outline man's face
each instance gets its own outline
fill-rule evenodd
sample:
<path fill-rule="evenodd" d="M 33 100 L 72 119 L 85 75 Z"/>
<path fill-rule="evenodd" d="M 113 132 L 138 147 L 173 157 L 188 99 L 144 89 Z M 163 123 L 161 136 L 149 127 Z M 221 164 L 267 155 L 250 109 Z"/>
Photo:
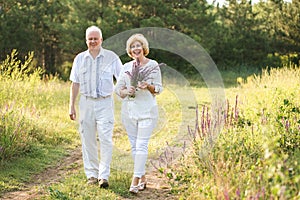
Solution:
<path fill-rule="evenodd" d="M 89 50 L 99 50 L 101 46 L 102 42 L 102 38 L 100 38 L 100 34 L 98 32 L 94 31 L 93 31 L 89 33 L 87 37 L 86 43 L 88 47 Z"/>

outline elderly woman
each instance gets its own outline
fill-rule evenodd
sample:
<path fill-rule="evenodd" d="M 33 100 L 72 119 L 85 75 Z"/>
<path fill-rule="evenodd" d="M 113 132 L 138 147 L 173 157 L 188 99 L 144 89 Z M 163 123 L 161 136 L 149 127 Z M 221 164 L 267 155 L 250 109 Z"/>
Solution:
<path fill-rule="evenodd" d="M 122 98 L 122 104 L 121 113 L 122 123 L 126 130 L 131 146 L 131 151 L 134 162 L 134 169 L 132 181 L 129 191 L 136 194 L 138 191 L 146 188 L 145 166 L 148 154 L 148 143 L 151 135 L 157 123 L 158 115 L 158 109 L 156 99 L 156 95 L 161 93 L 163 89 L 161 79 L 161 72 L 158 63 L 154 60 L 147 58 L 149 51 L 149 47 L 147 39 L 141 34 L 134 34 L 127 40 L 126 49 L 127 53 L 133 60 L 124 64 L 124 65 L 117 83 L 115 89 L 116 94 Z"/>

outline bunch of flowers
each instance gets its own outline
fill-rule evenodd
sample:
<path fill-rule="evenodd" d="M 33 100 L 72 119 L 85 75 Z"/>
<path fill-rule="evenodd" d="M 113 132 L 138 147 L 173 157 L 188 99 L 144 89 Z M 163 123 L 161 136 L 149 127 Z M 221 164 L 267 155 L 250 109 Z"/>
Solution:
<path fill-rule="evenodd" d="M 139 61 L 137 61 L 133 63 L 133 66 L 131 72 L 129 71 L 124 72 L 130 77 L 131 83 L 132 86 L 137 87 L 138 83 L 141 82 L 149 80 L 151 78 L 150 75 L 158 70 L 159 66 L 163 65 L 161 64 L 160 64 L 154 67 L 141 67 Z"/>
<path fill-rule="evenodd" d="M 131 85 L 132 86 L 134 86 L 137 90 L 138 83 L 140 82 L 144 82 L 150 79 L 150 74 L 154 73 L 158 70 L 160 66 L 165 65 L 164 63 L 161 63 L 153 67 L 142 67 L 138 59 L 137 61 L 133 63 L 132 69 L 131 72 L 129 71 L 124 72 L 130 77 Z M 132 97 L 134 97 L 133 95 Z"/>

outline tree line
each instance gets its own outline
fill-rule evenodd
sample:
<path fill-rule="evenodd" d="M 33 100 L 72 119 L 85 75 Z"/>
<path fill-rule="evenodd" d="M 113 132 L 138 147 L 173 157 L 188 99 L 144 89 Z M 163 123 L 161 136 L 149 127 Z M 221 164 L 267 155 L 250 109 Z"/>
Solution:
<path fill-rule="evenodd" d="M 267 0 L 254 4 L 249 0 L 226 0 L 223 6 L 209 4 L 206 0 L 117 0 L 28 0 L 0 0 L 0 60 L 4 59 L 13 49 L 17 49 L 20 57 L 24 57 L 30 52 L 34 52 L 35 64 L 42 67 L 49 74 L 60 74 L 63 78 L 68 76 L 72 60 L 77 53 L 86 49 L 85 38 L 85 29 L 91 25 L 97 25 L 102 29 L 104 39 L 121 32 L 135 28 L 148 27 L 164 27 L 188 35 L 204 47 L 220 69 L 228 69 L 238 66 L 257 68 L 268 66 L 279 67 L 285 62 L 293 62 L 299 65 L 300 49 L 300 1 L 296 0 L 289 1 L 279 0 Z M 184 64 L 186 73 L 190 71 L 189 64 L 179 57 L 170 53 L 157 50 L 151 50 L 152 54 L 162 60 L 168 61 L 168 65 L 178 68 Z"/>

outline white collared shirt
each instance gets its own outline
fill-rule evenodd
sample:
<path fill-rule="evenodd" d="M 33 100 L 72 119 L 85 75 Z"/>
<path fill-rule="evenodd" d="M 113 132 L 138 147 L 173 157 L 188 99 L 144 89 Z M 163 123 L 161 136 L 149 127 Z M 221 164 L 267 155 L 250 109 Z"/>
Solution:
<path fill-rule="evenodd" d="M 158 116 L 157 104 L 156 100 L 155 95 L 151 94 L 148 89 L 141 89 L 136 91 L 134 98 L 126 97 L 122 100 L 122 115 L 128 115 L 129 118 L 138 119 L 157 118 Z M 130 80 L 129 76 L 124 72 L 129 71 L 131 72 L 134 60 L 124 64 L 118 81 L 115 88 L 115 93 L 120 96 L 120 90 L 125 87 L 127 88 L 130 87 Z M 148 83 L 154 85 L 157 94 L 162 93 L 163 89 L 161 77 L 161 72 L 159 68 L 157 72 L 150 74 L 151 78 L 146 81 Z M 154 60 L 150 60 L 144 67 L 154 67 L 159 64 Z"/>
<path fill-rule="evenodd" d="M 89 97 L 97 98 L 100 97 L 104 97 L 108 96 L 112 94 L 114 89 L 113 81 L 113 77 L 118 78 L 122 67 L 122 63 L 118 56 L 113 52 L 107 49 L 101 48 L 100 52 L 94 60 L 88 50 L 80 53 L 75 57 L 72 68 L 70 76 L 70 81 L 80 84 L 80 94 Z"/>

